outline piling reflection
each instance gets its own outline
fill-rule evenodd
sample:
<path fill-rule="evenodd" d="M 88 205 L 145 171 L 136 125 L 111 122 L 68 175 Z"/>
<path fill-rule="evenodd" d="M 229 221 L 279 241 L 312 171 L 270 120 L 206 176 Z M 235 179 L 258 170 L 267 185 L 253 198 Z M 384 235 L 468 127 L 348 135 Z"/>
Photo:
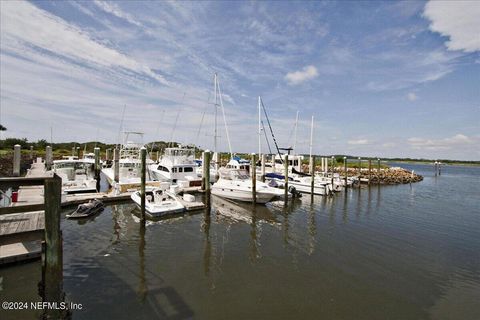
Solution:
<path fill-rule="evenodd" d="M 144 303 L 148 290 L 147 283 L 145 275 L 145 248 L 146 244 L 145 237 L 146 228 L 144 223 L 140 223 L 139 228 L 139 246 L 138 250 L 139 256 L 139 283 L 137 293 L 139 298 L 142 303 Z"/>
<path fill-rule="evenodd" d="M 316 228 L 315 213 L 313 201 L 313 196 L 310 204 L 309 211 L 308 226 L 309 242 L 308 253 L 309 255 L 313 254 L 315 250 L 316 236 L 317 230 Z"/>

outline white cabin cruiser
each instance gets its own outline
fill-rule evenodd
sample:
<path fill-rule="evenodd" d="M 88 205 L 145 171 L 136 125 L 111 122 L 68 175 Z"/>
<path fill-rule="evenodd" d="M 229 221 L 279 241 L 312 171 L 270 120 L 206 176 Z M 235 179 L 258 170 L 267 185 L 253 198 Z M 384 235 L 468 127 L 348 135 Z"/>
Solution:
<path fill-rule="evenodd" d="M 97 192 L 97 181 L 94 176 L 94 164 L 82 159 L 80 160 L 75 156 L 68 156 L 60 160 L 54 160 L 52 171 L 62 178 L 62 188 L 65 193 L 80 193 Z"/>
<path fill-rule="evenodd" d="M 140 183 L 141 173 L 141 165 L 140 150 L 143 146 L 143 143 L 135 142 L 128 140 L 129 135 L 143 135 L 143 133 L 133 132 L 125 132 L 125 142 L 120 149 L 119 160 L 119 184 L 136 184 Z M 103 168 L 102 171 L 106 177 L 110 185 L 114 185 L 115 162 L 111 167 Z M 147 169 L 147 180 L 151 180 L 149 172 Z M 152 159 L 147 159 L 147 164 L 152 163 Z"/>
<path fill-rule="evenodd" d="M 182 181 L 188 182 L 188 187 L 201 186 L 201 178 L 198 177 L 196 169 L 198 169 L 194 159 L 195 149 L 180 146 L 176 148 L 166 148 L 165 153 L 160 160 L 158 164 L 154 163 L 148 166 L 153 179 L 160 181 L 167 181 L 175 183 Z"/>
<path fill-rule="evenodd" d="M 147 188 L 145 194 L 145 211 L 151 215 L 156 217 L 168 214 L 182 213 L 186 208 L 178 201 L 174 195 L 163 188 Z M 141 206 L 141 200 L 140 191 L 136 191 L 131 195 L 131 199 L 139 206 Z"/>
<path fill-rule="evenodd" d="M 213 185 L 211 189 L 211 193 L 217 196 L 233 200 L 249 202 L 253 202 L 252 189 L 252 182 L 250 177 L 245 170 L 221 168 L 219 171 L 219 180 L 215 183 Z M 274 198 L 283 197 L 284 195 L 284 191 L 280 189 L 274 188 L 263 182 L 257 181 L 256 184 L 256 203 L 263 204 L 273 200 Z"/>

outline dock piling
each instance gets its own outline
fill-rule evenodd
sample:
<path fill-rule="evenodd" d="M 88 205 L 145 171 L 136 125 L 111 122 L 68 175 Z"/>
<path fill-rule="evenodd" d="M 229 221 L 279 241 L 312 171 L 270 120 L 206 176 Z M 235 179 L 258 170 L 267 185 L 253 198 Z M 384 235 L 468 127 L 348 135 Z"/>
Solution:
<path fill-rule="evenodd" d="M 117 184 L 119 181 L 119 150 L 117 146 L 114 150 L 114 162 L 113 166 L 114 174 L 114 180 Z"/>
<path fill-rule="evenodd" d="M 33 146 L 30 146 L 30 160 L 33 160 Z"/>
<path fill-rule="evenodd" d="M 370 185 L 371 181 L 372 166 L 372 162 L 370 158 L 368 161 L 368 185 Z"/>
<path fill-rule="evenodd" d="M 21 146 L 17 144 L 15 145 L 14 146 L 13 168 L 13 176 L 20 176 L 20 169 L 21 151 Z"/>
<path fill-rule="evenodd" d="M 251 155 L 251 163 L 250 168 L 252 184 L 252 195 L 253 205 L 256 205 L 256 197 L 257 199 L 256 192 L 256 155 L 257 154 L 253 153 Z"/>
<path fill-rule="evenodd" d="M 343 157 L 344 161 L 344 170 L 345 178 L 344 176 L 345 186 L 345 190 L 347 190 L 348 186 L 348 179 L 347 158 L 346 156 Z"/>
<path fill-rule="evenodd" d="M 47 146 L 46 149 L 45 163 L 46 167 L 47 170 L 51 170 L 53 158 L 52 157 L 52 148 L 51 146 Z"/>
<path fill-rule="evenodd" d="M 331 158 L 331 173 L 332 171 L 331 178 L 331 185 L 333 191 L 334 189 L 334 161 L 335 159 L 333 155 Z"/>
<path fill-rule="evenodd" d="M 95 176 L 98 180 L 98 178 L 100 174 L 100 149 L 99 147 L 95 147 L 94 150 L 94 164 Z"/>
<path fill-rule="evenodd" d="M 202 190 L 207 191 L 211 190 L 210 189 L 210 158 L 211 154 L 209 150 L 207 150 L 203 152 L 202 166 L 203 168 L 203 176 L 202 183 L 203 181 Z"/>
<path fill-rule="evenodd" d="M 145 147 L 140 148 L 141 162 L 141 187 L 140 191 L 141 201 L 141 218 L 142 224 L 145 224 L 145 195 L 146 175 L 146 157 L 147 151 Z"/>
<path fill-rule="evenodd" d="M 75 147 L 72 147 L 72 157 L 75 156 Z"/>
<path fill-rule="evenodd" d="M 288 169 L 289 165 L 288 160 L 288 154 L 285 154 L 284 161 L 284 177 L 285 181 L 284 186 L 285 191 L 284 192 L 284 204 L 286 205 L 288 202 Z"/>
<path fill-rule="evenodd" d="M 59 303 L 63 301 L 63 259 L 62 234 L 60 229 L 61 201 L 61 196 L 62 180 L 58 175 L 54 174 L 52 178 L 45 179 L 44 184 L 45 204 L 44 202 L 45 214 L 45 265 L 43 277 L 44 290 L 43 297 L 43 302 L 55 302 Z M 62 310 L 46 308 L 44 318 L 49 319 L 60 319 Z"/>
<path fill-rule="evenodd" d="M 76 147 L 76 154 L 78 159 L 80 159 L 80 147 Z"/>
<path fill-rule="evenodd" d="M 380 158 L 377 158 L 378 166 L 378 174 L 380 174 Z"/>
<path fill-rule="evenodd" d="M 266 156 L 267 155 L 263 154 L 261 156 L 261 181 L 264 182 L 265 182 L 265 175 L 266 173 L 265 168 Z"/>
<path fill-rule="evenodd" d="M 108 148 L 107 147 L 105 157 L 105 161 L 109 161 L 110 160 L 110 156 L 111 150 L 112 149 Z"/>
<path fill-rule="evenodd" d="M 313 199 L 314 193 L 314 188 L 315 170 L 315 157 L 313 154 L 311 157 L 310 155 L 310 160 L 309 169 L 311 176 L 311 195 Z"/>

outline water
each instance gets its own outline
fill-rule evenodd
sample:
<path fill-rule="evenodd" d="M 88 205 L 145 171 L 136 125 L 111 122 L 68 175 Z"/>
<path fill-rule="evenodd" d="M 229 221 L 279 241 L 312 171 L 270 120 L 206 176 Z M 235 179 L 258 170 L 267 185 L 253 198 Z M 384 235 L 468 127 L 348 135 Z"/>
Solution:
<path fill-rule="evenodd" d="M 199 212 L 178 218 L 148 223 L 144 231 L 140 227 L 134 206 L 129 204 L 111 206 L 94 219 L 82 222 L 62 220 L 64 240 L 64 288 L 69 300 L 83 305 L 83 310 L 73 312 L 73 319 L 150 319 L 154 318 L 241 319 L 478 319 L 480 314 L 480 231 L 480 167 L 444 167 L 441 177 L 434 177 L 432 166 L 402 165 L 424 176 L 424 181 L 410 185 L 367 187 L 338 194 L 333 198 L 315 197 L 312 204 L 309 195 L 285 208 L 281 204 L 258 207 L 253 211 L 250 205 L 234 205 L 216 198 L 211 214 Z M 40 262 L 0 269 L 3 280 L 0 296 L 3 300 L 40 300 L 36 295 L 36 283 L 40 278 Z M 4 313 L 2 319 L 19 318 L 20 313 Z M 22 314 L 22 318 L 34 318 L 36 314 L 30 311 Z"/>

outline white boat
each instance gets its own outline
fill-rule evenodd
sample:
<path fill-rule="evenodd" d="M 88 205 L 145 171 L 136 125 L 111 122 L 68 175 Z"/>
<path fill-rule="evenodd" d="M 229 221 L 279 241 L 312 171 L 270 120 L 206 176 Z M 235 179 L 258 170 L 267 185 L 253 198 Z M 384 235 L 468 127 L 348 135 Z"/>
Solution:
<path fill-rule="evenodd" d="M 119 156 L 119 184 L 139 184 L 141 177 L 141 166 L 140 149 L 143 147 L 143 143 L 129 140 L 129 136 L 139 136 L 143 137 L 143 133 L 135 132 L 125 132 L 125 141 L 120 149 Z M 115 185 L 114 175 L 115 169 L 115 163 L 113 163 L 111 167 L 103 168 L 102 170 L 108 181 L 111 186 Z M 147 159 L 147 166 L 152 163 L 152 159 Z M 147 180 L 151 180 L 149 172 L 147 169 Z"/>
<path fill-rule="evenodd" d="M 76 156 L 68 156 L 60 160 L 54 160 L 52 171 L 62 178 L 62 188 L 65 193 L 80 193 L 97 192 L 97 181 L 94 176 L 94 164 L 82 159 L 79 160 Z"/>
<path fill-rule="evenodd" d="M 245 170 L 221 168 L 219 171 L 219 180 L 212 185 L 211 193 L 220 197 L 238 201 L 253 202 L 252 187 L 252 182 L 250 177 Z M 257 181 L 256 184 L 256 203 L 263 204 L 273 200 L 274 198 L 283 197 L 284 195 L 284 191 L 280 189 L 274 188 L 263 182 Z"/>
<path fill-rule="evenodd" d="M 311 176 L 304 176 L 296 175 L 292 174 L 292 176 L 289 175 L 288 183 L 289 187 L 294 187 L 296 191 L 303 193 L 311 193 Z M 320 181 L 314 180 L 314 194 L 319 195 L 331 195 L 333 190 L 331 184 Z M 278 174 L 272 173 L 268 173 L 265 178 L 269 181 L 273 181 L 279 186 L 285 186 L 285 176 Z"/>
<path fill-rule="evenodd" d="M 162 188 L 147 188 L 145 194 L 145 211 L 152 216 L 159 216 L 169 214 L 180 213 L 184 211 L 185 207 L 178 201 L 174 195 L 170 193 L 166 190 Z M 141 206 L 141 200 L 140 191 L 136 191 L 132 193 L 131 198 L 138 206 Z"/>
<path fill-rule="evenodd" d="M 180 184 L 179 182 L 184 181 L 187 187 L 192 187 L 201 186 L 202 179 L 198 177 L 196 170 L 198 165 L 194 162 L 195 149 L 180 146 L 176 148 L 166 148 L 164 154 L 161 158 L 158 164 L 153 163 L 149 165 L 149 170 L 153 179 L 159 181 L 167 181 Z"/>

